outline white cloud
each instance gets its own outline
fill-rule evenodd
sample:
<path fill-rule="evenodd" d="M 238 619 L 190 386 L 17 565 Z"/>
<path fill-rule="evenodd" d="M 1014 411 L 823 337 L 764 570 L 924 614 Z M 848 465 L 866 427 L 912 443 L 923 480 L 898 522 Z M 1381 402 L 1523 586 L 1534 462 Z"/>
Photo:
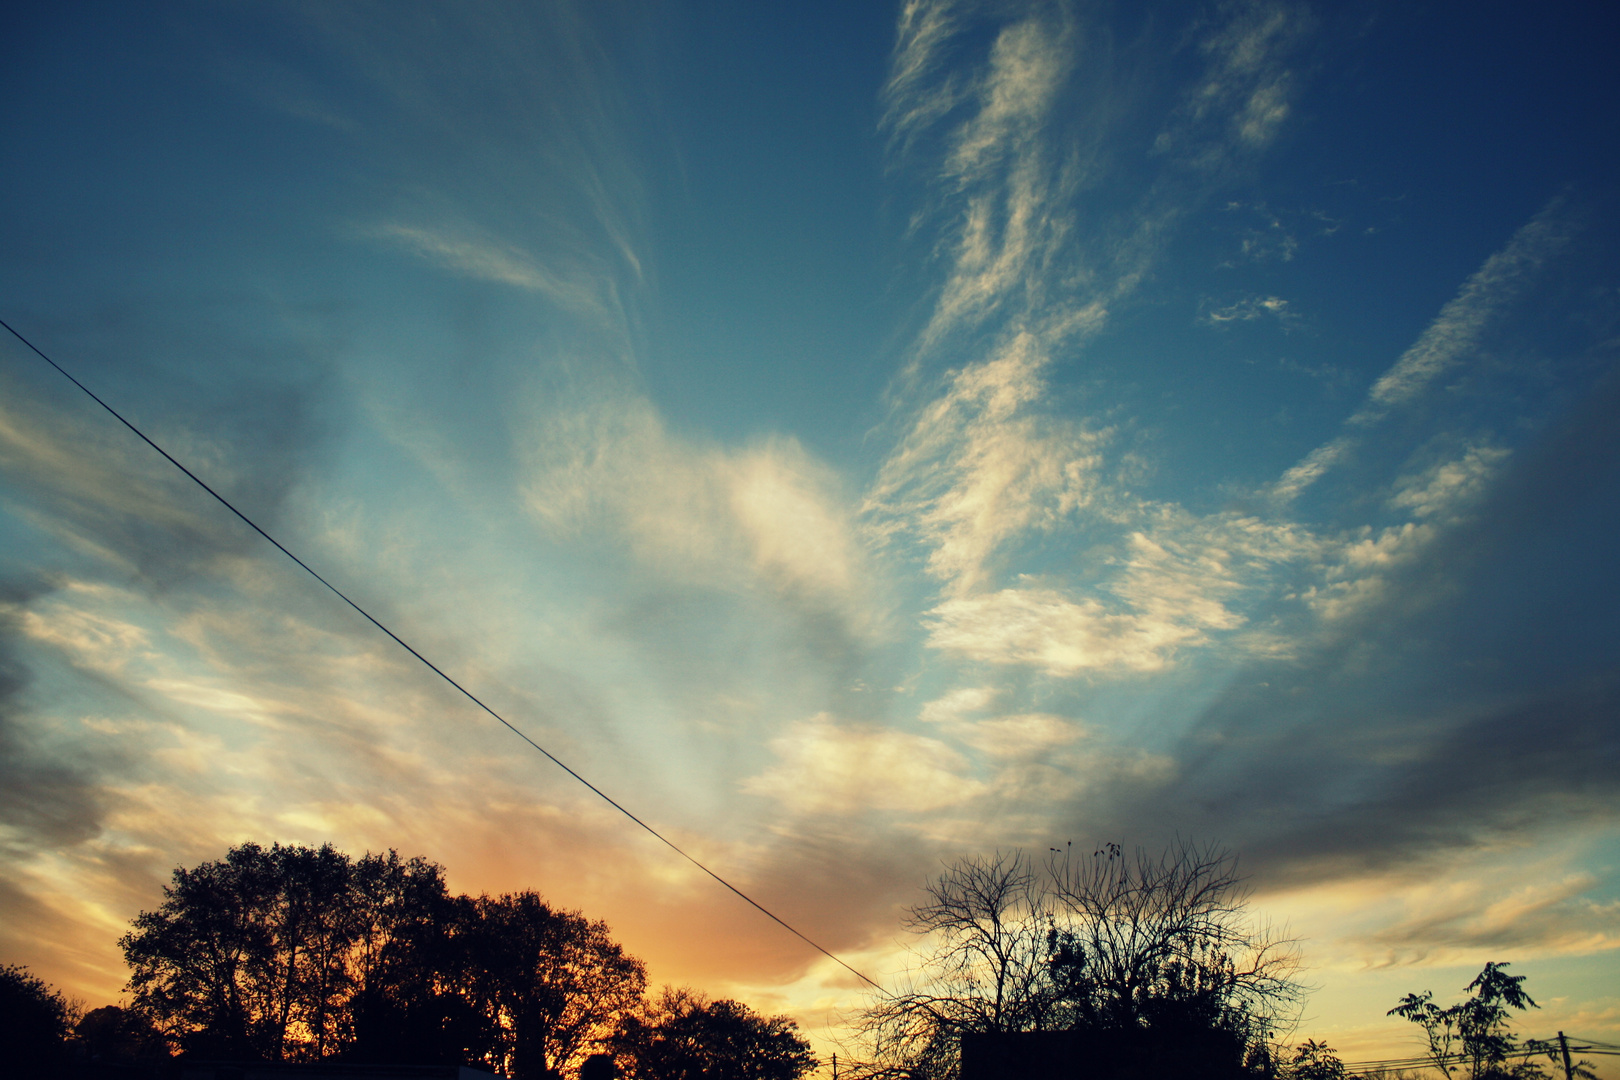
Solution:
<path fill-rule="evenodd" d="M 1486 866 L 1503 861 L 1501 852 L 1452 867 L 1438 867 L 1424 880 L 1394 882 L 1374 879 L 1361 888 L 1337 884 L 1329 902 L 1360 899 L 1358 917 L 1349 923 L 1347 939 L 1339 947 L 1351 954 L 1346 958 L 1371 967 L 1476 964 L 1482 954 L 1508 952 L 1519 961 L 1536 957 L 1589 955 L 1620 950 L 1620 900 L 1604 897 L 1604 883 L 1589 871 L 1569 869 L 1564 851 L 1555 856 L 1522 862 L 1507 872 Z M 1310 906 L 1309 894 L 1301 906 Z"/>
<path fill-rule="evenodd" d="M 1047 758 L 1054 749 L 1072 744 L 1084 738 L 1086 732 L 1083 727 L 1056 715 L 1040 713 L 1027 713 L 1004 716 L 973 722 L 958 730 L 958 737 L 979 751 L 993 758 L 1008 759 Z"/>
<path fill-rule="evenodd" d="M 1356 445 L 1356 440 L 1342 435 L 1312 450 L 1304 458 L 1286 471 L 1271 489 L 1272 498 L 1284 504 L 1293 499 L 1351 453 Z"/>
<path fill-rule="evenodd" d="M 1482 495 L 1501 463 L 1510 453 L 1504 448 L 1482 445 L 1468 447 L 1460 458 L 1437 463 L 1421 473 L 1404 476 L 1397 481 L 1395 494 L 1390 498 L 1390 506 L 1409 510 L 1419 518 L 1443 517 L 1456 512 Z"/>
<path fill-rule="evenodd" d="M 1412 401 L 1443 373 L 1464 362 L 1478 348 L 1483 334 L 1504 309 L 1511 305 L 1531 283 L 1542 266 L 1568 244 L 1570 226 L 1561 216 L 1563 200 L 1556 197 L 1515 233 L 1504 248 L 1487 259 L 1399 360 L 1374 383 L 1365 402 L 1345 421 L 1348 428 L 1366 428 L 1380 421 L 1393 409 Z M 1355 449 L 1356 439 L 1342 434 L 1314 450 L 1285 473 L 1270 493 L 1281 503 L 1294 498 Z"/>
<path fill-rule="evenodd" d="M 1010 155 L 1028 154 L 1031 140 L 1048 113 L 1055 94 L 1064 79 L 1072 51 L 1064 28 L 1033 17 L 1006 27 L 998 35 L 990 51 L 988 70 L 979 89 L 979 111 L 957 132 L 946 165 L 947 174 L 962 182 L 972 179 Z"/>
<path fill-rule="evenodd" d="M 881 728 L 840 724 L 824 713 L 792 727 L 787 733 L 771 742 L 779 762 L 742 784 L 744 792 L 774 798 L 796 813 L 850 815 L 869 810 L 927 812 L 965 803 L 984 792 L 984 785 L 966 774 L 967 763 L 960 753 L 939 740 Z"/>
<path fill-rule="evenodd" d="M 1001 694 L 996 688 L 988 686 L 956 688 L 938 698 L 924 704 L 919 712 L 919 718 L 927 723 L 946 724 L 957 722 L 966 714 L 980 712 L 988 709 Z"/>
<path fill-rule="evenodd" d="M 1327 625 L 1362 614 L 1389 598 L 1388 572 L 1414 562 L 1441 534 L 1434 524 L 1407 522 L 1379 530 L 1364 526 L 1328 548 L 1322 563 L 1317 569 L 1320 581 L 1298 595 Z"/>
<path fill-rule="evenodd" d="M 995 586 L 996 560 L 1018 542 L 1055 527 L 1095 501 L 1108 429 L 1059 419 L 1043 408 L 1048 363 L 1105 323 L 1109 305 L 1136 287 L 1165 226 L 1181 209 L 1153 197 L 1132 216 L 1126 234 L 1089 247 L 1080 234 L 1078 195 L 1093 178 L 1081 144 L 1103 130 L 1078 136 L 1049 130 L 1055 101 L 1083 56 L 1082 29 L 1066 15 L 1044 10 L 1002 25 L 970 90 L 939 82 L 940 57 L 967 20 L 954 6 L 914 3 L 905 6 L 887 94 L 891 126 L 972 106 L 974 111 L 951 131 L 933 181 L 943 230 L 936 248 L 947 264 L 936 302 L 914 345 L 911 373 L 1000 320 L 999 331 L 985 354 L 951 372 L 937 398 L 919 407 L 869 493 L 864 513 L 876 536 L 910 535 L 924 544 L 928 570 L 950 598 L 965 599 Z M 1204 81 L 1191 90 L 1172 127 L 1210 120 L 1225 141 L 1265 142 L 1286 113 L 1288 77 L 1280 59 L 1301 29 L 1300 21 L 1278 5 L 1251 5 L 1234 9 L 1202 45 L 1209 62 Z M 1210 323 L 1292 315 L 1282 297 L 1260 297 L 1210 313 Z M 1104 108 L 1088 124 L 1111 125 Z"/>
<path fill-rule="evenodd" d="M 730 508 L 748 542 L 755 567 L 764 575 L 796 587 L 836 596 L 849 596 L 860 586 L 858 564 L 861 560 L 847 510 L 835 500 L 836 481 L 831 472 L 809 458 L 796 441 L 776 440 L 728 456 L 720 469 L 728 490 Z"/>
<path fill-rule="evenodd" d="M 1259 910 L 1288 918 L 1294 932 L 1310 943 L 1310 960 L 1317 971 L 1335 971 L 1335 980 L 1365 980 L 1389 1006 L 1400 993 L 1433 988 L 1446 1002 L 1460 996 L 1463 983 L 1487 959 L 1511 958 L 1518 973 L 1535 975 L 1535 968 L 1520 966 L 1542 958 L 1594 957 L 1600 987 L 1620 943 L 1620 904 L 1612 896 L 1612 882 L 1586 868 L 1596 865 L 1586 837 L 1550 834 L 1538 836 L 1531 847 L 1443 845 L 1421 860 L 1395 870 L 1351 876 L 1328 874 L 1318 882 L 1257 898 Z M 1568 983 L 1542 983 L 1537 975 L 1527 987 L 1550 1015 L 1557 1010 L 1557 994 L 1574 988 Z M 1455 983 L 1437 985 L 1419 972 L 1436 968 L 1457 968 Z"/>
<path fill-rule="evenodd" d="M 518 246 L 493 239 L 470 227 L 430 227 L 400 223 L 384 223 L 362 231 L 369 236 L 398 245 L 452 273 L 543 294 L 557 303 L 572 310 L 601 314 L 611 307 L 602 294 L 602 283 L 587 274 L 559 272 L 547 267 Z"/>
<path fill-rule="evenodd" d="M 986 716 L 1004 693 L 994 686 L 957 687 L 923 705 L 919 712 L 919 719 L 938 726 L 959 741 L 992 758 L 1044 757 L 1050 750 L 1078 741 L 1086 734 L 1085 728 L 1076 722 L 1053 714 L 1033 712 Z"/>
<path fill-rule="evenodd" d="M 1206 309 L 1200 320 L 1209 325 L 1219 326 L 1236 322 L 1248 322 L 1269 317 L 1284 323 L 1294 317 L 1287 300 L 1274 296 L 1256 296 L 1245 298 L 1223 306 Z"/>
<path fill-rule="evenodd" d="M 127 572 L 137 572 L 142 557 L 186 558 L 192 563 L 216 557 L 241 537 L 235 523 L 214 513 L 214 507 L 195 499 L 190 483 L 154 453 L 131 453 L 132 441 L 122 429 L 95 416 L 46 408 L 13 386 L 1 385 L 0 424 L 0 471 L 39 495 L 45 509 L 24 509 L 23 515 L 68 546 Z M 251 473 L 227 449 L 184 428 L 150 431 L 174 456 L 208 478 L 215 490 L 229 491 Z M 160 552 L 115 542 L 136 540 L 134 534 L 118 534 L 136 523 L 170 538 Z"/>
<path fill-rule="evenodd" d="M 135 660 L 153 656 L 149 635 L 145 629 L 109 613 L 100 613 L 61 599 L 45 603 L 40 610 L 21 610 L 19 620 L 21 631 L 33 640 L 59 649 L 76 665 L 108 675 L 120 674 Z M 93 590 L 79 583 L 69 583 L 65 591 L 70 597 L 73 592 Z"/>
<path fill-rule="evenodd" d="M 1297 526 L 1230 514 L 1199 518 L 1173 506 L 1145 504 L 1135 511 L 1138 526 L 1125 536 L 1115 557 L 1103 569 L 1113 571 L 1090 586 L 1098 595 L 1078 597 L 1048 586 L 1004 589 L 996 593 L 955 597 L 929 612 L 929 645 L 985 662 L 1034 666 L 1054 675 L 1109 671 L 1153 671 L 1172 665 L 1179 651 L 1204 645 L 1247 624 L 1238 602 L 1267 594 L 1277 567 L 1317 558 L 1323 547 L 1317 538 Z M 1261 636 L 1240 646 L 1272 651 L 1274 646 Z"/>
<path fill-rule="evenodd" d="M 1516 232 L 1504 248 L 1487 259 L 1418 339 L 1372 387 L 1367 401 L 1348 423 L 1365 426 L 1379 420 L 1392 408 L 1410 401 L 1445 371 L 1464 361 L 1478 346 L 1482 333 L 1504 307 L 1516 300 L 1544 263 L 1568 243 L 1568 226 L 1559 216 L 1563 200 L 1555 199 Z"/>
<path fill-rule="evenodd" d="M 948 600 L 932 610 L 926 623 L 930 646 L 982 662 L 1036 667 L 1054 675 L 1070 675 L 1081 671 L 1116 669 L 1151 671 L 1166 667 L 1176 647 L 1202 639 L 1198 626 L 1141 619 L 1136 612 L 1109 609 L 1093 598 L 1074 600 L 1053 589 L 1004 589 L 998 592 Z"/>
<path fill-rule="evenodd" d="M 972 112 L 950 132 L 933 176 L 943 234 L 935 248 L 949 263 L 934 310 L 914 349 L 924 356 L 957 331 L 981 325 L 994 314 L 1010 312 L 1034 326 L 1060 327 L 1072 322 L 1072 307 L 1044 294 L 1045 279 L 1058 256 L 1073 257 L 1075 173 L 1070 166 L 1054 167 L 1051 140 L 1043 130 L 1076 55 L 1074 27 L 1048 9 L 1000 28 L 978 73 L 965 82 L 951 75 L 939 80 L 937 59 L 966 21 L 950 5 L 908 5 L 902 14 L 901 33 L 887 90 L 889 124 L 896 137 L 908 142 L 925 125 L 964 105 Z"/>
<path fill-rule="evenodd" d="M 1409 511 L 1416 520 L 1377 529 L 1367 525 L 1333 539 L 1322 538 L 1316 571 L 1319 581 L 1298 595 L 1326 623 L 1334 623 L 1361 614 L 1389 598 L 1388 572 L 1417 562 L 1449 529 L 1465 522 L 1469 506 L 1484 494 L 1508 450 L 1484 445 L 1467 446 L 1459 456 L 1440 461 L 1398 479 L 1387 504 L 1396 509 Z"/>
<path fill-rule="evenodd" d="M 1400 922 L 1373 935 L 1368 945 L 1387 947 L 1395 957 L 1413 950 L 1427 956 L 1437 952 L 1466 955 L 1479 950 L 1512 948 L 1552 954 L 1587 953 L 1620 949 L 1620 900 L 1599 900 L 1591 895 L 1599 881 L 1590 873 L 1575 872 L 1550 880 L 1529 881 L 1504 893 L 1494 889 L 1481 894 L 1477 882 L 1455 883 L 1451 889 L 1437 890 Z"/>
<path fill-rule="evenodd" d="M 1125 574 L 1109 588 L 1117 595 L 1129 602 L 1145 623 L 1213 630 L 1233 630 L 1245 620 L 1221 602 L 1242 587 L 1230 552 L 1212 544 L 1183 545 L 1167 536 L 1156 538 L 1140 531 L 1129 535 Z"/>
<path fill-rule="evenodd" d="M 1270 141 L 1289 113 L 1288 90 L 1288 79 L 1285 72 L 1274 80 L 1258 86 L 1251 94 L 1237 120 L 1237 127 L 1240 137 L 1251 145 L 1262 146 Z"/>
<path fill-rule="evenodd" d="M 936 73 L 947 45 L 962 27 L 959 6 L 946 0 L 906 0 L 900 11 L 896 44 L 888 78 L 882 94 L 885 105 L 883 125 L 903 141 L 935 122 L 959 103 L 960 93 L 956 80 L 948 79 L 943 86 L 931 87 L 926 84 Z"/>
<path fill-rule="evenodd" d="M 1208 169 L 1228 159 L 1236 149 L 1258 150 L 1270 143 L 1290 112 L 1291 74 L 1282 61 L 1305 28 L 1305 17 L 1281 4 L 1255 2 L 1227 7 L 1228 17 L 1200 42 L 1200 49 L 1208 59 L 1202 78 L 1188 92 L 1179 111 L 1154 142 L 1156 151 L 1177 153 Z"/>
<path fill-rule="evenodd" d="M 1045 354 L 1033 334 L 1018 334 L 990 360 L 957 372 L 944 396 L 924 409 L 905 439 L 884 465 L 864 508 L 880 532 L 913 529 L 929 546 L 928 569 L 954 596 L 969 593 L 990 580 L 990 560 L 1000 546 L 1033 530 L 1048 528 L 1090 500 L 1102 462 L 1100 449 L 1109 434 L 1027 412 L 1043 396 Z"/>
<path fill-rule="evenodd" d="M 1364 530 L 1363 538 L 1347 543 L 1343 549 L 1343 566 L 1353 570 L 1374 568 L 1385 569 L 1410 561 L 1421 548 L 1433 540 L 1437 531 L 1431 526 L 1409 522 L 1384 529 L 1372 536 L 1370 530 Z"/>
<path fill-rule="evenodd" d="M 677 579 L 730 588 L 758 583 L 782 594 L 807 598 L 842 609 L 855 627 L 870 630 L 877 616 L 876 587 L 836 475 L 791 438 L 774 438 L 736 449 L 695 445 L 671 435 L 651 405 L 642 398 L 610 396 L 595 403 L 575 399 L 535 424 L 526 493 L 530 509 L 551 532 L 575 536 L 602 530 L 626 538 L 640 559 Z"/>

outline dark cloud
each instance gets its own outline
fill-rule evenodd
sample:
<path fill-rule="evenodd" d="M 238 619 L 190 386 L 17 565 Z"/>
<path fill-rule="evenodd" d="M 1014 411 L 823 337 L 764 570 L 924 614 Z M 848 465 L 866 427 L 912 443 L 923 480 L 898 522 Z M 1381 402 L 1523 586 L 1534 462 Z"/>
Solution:
<path fill-rule="evenodd" d="M 286 499 L 324 444 L 323 364 L 312 355 L 272 365 L 274 346 L 253 342 L 250 334 L 219 326 L 197 326 L 175 311 L 166 319 L 115 313 L 74 323 L 53 323 L 33 335 L 43 347 L 160 445 L 261 525 L 275 527 Z M 193 483 L 84 395 L 9 338 L 0 342 L 0 353 L 7 361 L 4 405 L 0 405 L 0 470 L 20 499 L 42 511 L 35 523 L 62 541 L 57 568 L 66 568 L 68 550 L 86 551 L 155 588 L 170 588 L 214 565 L 219 557 L 253 550 L 264 543 Z M 157 358 L 148 364 L 116 363 L 131 352 Z"/>
<path fill-rule="evenodd" d="M 22 605 L 47 590 L 42 585 L 5 581 L 0 584 L 0 822 L 12 832 L 12 845 L 28 848 L 53 848 L 81 842 L 99 834 L 103 809 L 92 769 L 77 761 L 57 757 L 39 745 L 28 716 L 25 696 L 33 675 L 15 648 L 19 631 L 17 613 Z"/>
<path fill-rule="evenodd" d="M 1331 644 L 1316 647 L 1294 661 L 1250 664 L 1179 743 L 1173 782 L 1092 795 L 1070 815 L 1076 836 L 1152 836 L 1173 831 L 1220 839 L 1241 850 L 1250 867 L 1271 884 L 1423 865 L 1432 855 L 1563 824 L 1613 819 L 1620 804 L 1620 665 L 1612 644 L 1620 638 L 1620 568 L 1608 554 L 1620 520 L 1620 380 L 1614 373 L 1595 386 L 1583 404 L 1507 471 L 1473 522 L 1458 528 L 1391 581 L 1389 597 Z"/>

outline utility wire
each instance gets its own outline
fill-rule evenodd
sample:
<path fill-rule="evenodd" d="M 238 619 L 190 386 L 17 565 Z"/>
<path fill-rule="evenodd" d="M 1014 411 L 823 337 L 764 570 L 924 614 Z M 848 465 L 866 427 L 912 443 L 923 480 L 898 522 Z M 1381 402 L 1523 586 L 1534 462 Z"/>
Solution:
<path fill-rule="evenodd" d="M 1461 1064 L 1470 1060 L 1470 1056 L 1462 1051 L 1439 1056 L 1421 1055 L 1402 1058 L 1341 1062 L 1347 1072 L 1358 1072 L 1425 1067 L 1434 1065 L 1437 1060 L 1450 1064 Z M 1571 1037 L 1568 1041 L 1570 1053 L 1589 1053 L 1604 1056 L 1620 1056 L 1620 1047 L 1592 1040 L 1582 1040 Z M 1535 1040 L 1540 1045 L 1534 1048 L 1523 1045 L 1509 1052 L 1506 1056 L 1528 1058 L 1547 1054 L 1549 1048 L 1556 1048 L 1556 1039 Z"/>
<path fill-rule="evenodd" d="M 476 705 L 570 776 L 655 838 L 765 916 L 887 997 L 883 987 L 788 923 L 715 872 L 554 755 L 472 693 L 341 591 L 150 438 L 115 409 L 47 355 L 7 322 L 0 318 L 0 325 L 243 522 L 387 636 Z"/>

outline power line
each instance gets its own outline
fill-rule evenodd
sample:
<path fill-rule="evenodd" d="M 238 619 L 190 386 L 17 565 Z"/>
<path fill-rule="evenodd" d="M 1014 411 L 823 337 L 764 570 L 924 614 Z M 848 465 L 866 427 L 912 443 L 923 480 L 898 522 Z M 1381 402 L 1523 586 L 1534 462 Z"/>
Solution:
<path fill-rule="evenodd" d="M 0 318 L 0 325 L 243 522 L 374 626 L 494 719 L 604 801 L 728 890 L 773 921 L 883 994 L 888 994 L 880 985 L 782 919 L 694 857 L 551 753 L 481 700 L 350 598 L 252 520 L 9 324 Z"/>
<path fill-rule="evenodd" d="M 1400 1058 L 1341 1062 L 1348 1073 L 1427 1067 L 1442 1061 L 1448 1064 L 1462 1064 L 1472 1059 L 1461 1051 L 1437 1056 L 1427 1054 Z M 1620 1047 L 1595 1040 L 1580 1039 L 1570 1036 L 1568 1049 L 1572 1053 L 1588 1053 L 1604 1056 L 1620 1056 Z M 1506 1056 L 1527 1058 L 1546 1055 L 1556 1040 L 1529 1040 L 1537 1043 L 1536 1048 L 1522 1044 L 1510 1052 Z"/>

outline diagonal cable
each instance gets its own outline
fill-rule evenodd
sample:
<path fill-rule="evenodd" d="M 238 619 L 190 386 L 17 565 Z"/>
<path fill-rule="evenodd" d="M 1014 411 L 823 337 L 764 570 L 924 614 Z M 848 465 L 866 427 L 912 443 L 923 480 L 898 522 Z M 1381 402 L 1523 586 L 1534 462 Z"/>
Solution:
<path fill-rule="evenodd" d="M 5 321 L 0 318 L 0 325 L 238 518 L 374 626 L 481 709 L 593 793 L 708 876 L 771 920 L 881 993 L 888 994 L 873 980 L 788 923 L 715 872 L 543 747 L 523 731 L 506 719 L 364 609 L 267 532 L 117 411 Z"/>

